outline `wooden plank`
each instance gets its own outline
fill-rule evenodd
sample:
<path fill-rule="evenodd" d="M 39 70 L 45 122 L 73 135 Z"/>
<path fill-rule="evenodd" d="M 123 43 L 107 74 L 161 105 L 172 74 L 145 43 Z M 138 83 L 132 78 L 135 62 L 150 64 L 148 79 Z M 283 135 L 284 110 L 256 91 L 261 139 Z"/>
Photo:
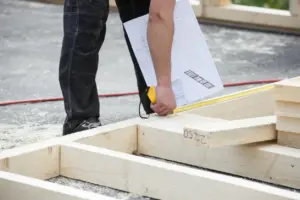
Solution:
<path fill-rule="evenodd" d="M 289 102 L 300 103 L 300 80 L 286 80 L 275 84 L 274 91 L 274 97 L 276 101 L 285 101 Z"/>
<path fill-rule="evenodd" d="M 202 14 L 203 2 L 201 1 L 195 0 L 191 0 L 189 1 L 191 6 L 192 6 L 192 8 L 196 17 L 200 17 Z"/>
<path fill-rule="evenodd" d="M 276 130 L 277 129 L 279 131 L 290 132 L 295 133 L 299 133 L 300 135 L 300 118 L 287 117 L 281 116 L 277 116 Z"/>
<path fill-rule="evenodd" d="M 138 124 L 139 124 L 145 121 L 140 118 L 133 118 L 110 124 L 97 128 L 72 134 L 64 137 L 69 137 L 65 139 L 61 143 L 65 141 L 72 141 L 84 144 L 92 145 L 96 146 L 100 145 L 105 148 L 110 148 L 108 149 L 129 153 L 136 151 L 137 145 L 137 132 Z"/>
<path fill-rule="evenodd" d="M 298 133 L 291 133 L 282 131 L 278 131 L 278 136 L 277 143 L 280 145 L 286 146 L 294 148 L 300 149 L 300 134 Z"/>
<path fill-rule="evenodd" d="M 118 189 L 137 194 L 154 198 L 178 200 L 186 199 L 193 200 L 206 199 L 223 200 L 225 196 L 233 200 L 251 200 L 255 199 L 268 200 L 275 200 L 300 199 L 300 194 L 290 191 L 269 186 L 259 183 L 229 176 L 182 166 L 176 165 L 155 160 L 95 147 L 76 143 L 69 143 L 62 146 L 61 174 L 64 176 Z"/>
<path fill-rule="evenodd" d="M 0 172 L 0 199 L 3 200 L 101 200 L 117 200 L 117 199 L 102 195 L 84 191 L 73 188 L 44 181 L 15 174 L 6 172 Z"/>
<path fill-rule="evenodd" d="M 187 139 L 196 140 L 200 146 L 211 148 L 212 147 L 219 147 L 231 145 L 239 145 L 253 143 L 257 142 L 268 141 L 277 139 L 276 124 L 276 116 L 268 116 L 264 117 L 260 117 L 229 121 L 221 122 L 217 122 L 211 125 L 201 125 L 194 123 L 195 124 L 186 125 L 184 129 L 184 137 Z"/>
<path fill-rule="evenodd" d="M 236 120 L 244 118 L 250 118 L 268 116 L 274 114 L 275 102 L 273 96 L 273 89 L 266 90 L 247 95 L 237 98 L 230 99 L 222 102 L 194 109 L 186 112 L 188 113 L 195 114 L 207 117 L 211 117 L 220 118 L 228 120 Z M 238 94 L 237 92 L 233 94 Z M 223 97 L 226 98 L 226 96 Z"/>
<path fill-rule="evenodd" d="M 296 103 L 292 102 L 282 101 L 278 100 L 277 102 L 276 100 L 275 115 L 278 116 L 289 117 L 300 118 L 300 103 Z"/>
<path fill-rule="evenodd" d="M 59 175 L 59 163 L 60 159 L 59 152 L 59 146 L 52 146 L 34 145 L 30 145 L 25 148 L 17 148 L 6 151 L 0 153 L 0 171 L 5 171 L 40 179 L 44 180 L 46 179 L 55 177 Z"/>
<path fill-rule="evenodd" d="M 69 141 L 75 141 L 79 143 L 95 145 L 101 145 L 102 147 L 128 153 L 132 153 L 136 151 L 137 145 L 137 125 L 142 119 L 131 119 L 120 122 L 103 126 L 98 128 L 93 129 L 72 134 L 67 136 L 54 138 L 46 140 L 36 143 L 22 146 L 17 148 L 6 150 L 0 153 L 0 170 L 19 174 L 44 180 L 59 175 L 59 144 Z"/>
<path fill-rule="evenodd" d="M 182 108 L 176 108 L 177 112 L 183 112 L 187 113 L 196 114 L 206 117 L 220 118 L 228 120 L 233 120 L 245 118 L 250 118 L 274 115 L 275 106 L 274 95 L 274 88 L 276 83 L 282 82 L 285 80 L 261 86 L 224 95 L 195 103 L 191 105 L 180 107 Z M 299 81 L 300 77 L 295 77 L 288 80 L 292 81 L 295 80 Z"/>
<path fill-rule="evenodd" d="M 298 17 L 293 17 L 289 11 L 273 9 L 257 7 L 232 4 L 230 5 L 218 7 L 216 6 L 205 6 L 204 4 L 202 15 L 201 17 L 213 19 L 223 20 L 233 22 L 244 23 L 255 24 L 274 27 L 278 27 L 292 29 L 300 29 L 300 22 Z"/>
<path fill-rule="evenodd" d="M 289 0 L 289 9 L 290 11 L 292 16 L 300 17 L 300 0 Z"/>
<path fill-rule="evenodd" d="M 175 114 L 163 117 L 156 116 L 152 116 L 150 120 L 146 120 L 138 125 L 140 130 L 140 127 L 144 126 L 151 127 L 156 127 L 165 130 L 174 131 L 178 131 L 182 133 L 183 133 L 184 129 L 185 126 L 191 124 L 189 125 L 196 124 L 201 125 L 212 124 L 216 122 L 221 122 L 226 121 L 218 118 L 204 117 L 195 114 L 185 113 L 177 113 Z"/>
<path fill-rule="evenodd" d="M 202 0 L 204 3 L 204 5 L 209 6 L 207 5 L 212 6 L 217 6 L 215 7 L 229 5 L 231 4 L 231 0 Z"/>
<path fill-rule="evenodd" d="M 129 153 L 133 153 L 138 150 L 137 149 L 137 132 L 138 126 L 136 125 L 129 125 L 129 123 L 127 127 L 117 128 L 114 130 L 107 131 L 103 131 L 100 135 L 98 132 L 98 134 L 86 137 L 76 140 L 74 140 L 78 143 L 86 144 L 96 146 L 100 146 L 104 148 L 106 148 L 117 151 Z"/>
<path fill-rule="evenodd" d="M 165 130 L 160 127 L 142 125 L 139 127 L 138 144 L 139 154 L 146 155 L 187 164 L 237 175 L 284 186 L 296 188 L 300 189 L 300 150 L 286 147 L 269 142 L 251 144 L 236 146 L 229 146 L 217 148 L 203 148 L 197 141 L 188 139 L 185 138 L 181 129 L 177 131 L 169 130 Z"/>
<path fill-rule="evenodd" d="M 300 98 L 300 81 L 292 80 L 286 80 L 282 82 L 275 84 L 275 88 L 274 91 L 276 103 L 275 113 L 277 117 L 276 129 L 278 130 L 278 137 L 277 142 L 278 144 L 295 148 L 300 148 L 300 113 L 299 115 L 300 109 L 300 100 L 297 98 Z"/>

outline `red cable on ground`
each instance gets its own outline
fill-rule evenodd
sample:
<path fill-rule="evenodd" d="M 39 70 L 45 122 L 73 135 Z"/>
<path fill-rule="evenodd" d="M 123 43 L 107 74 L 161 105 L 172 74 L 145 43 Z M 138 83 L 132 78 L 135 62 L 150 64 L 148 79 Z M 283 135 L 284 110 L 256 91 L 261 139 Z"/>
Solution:
<path fill-rule="evenodd" d="M 44 98 L 40 99 L 24 100 L 16 101 L 0 102 L 0 106 L 14 105 L 18 104 L 33 103 L 49 102 L 54 101 L 60 101 L 64 99 L 61 97 L 57 98 Z M 280 81 L 280 79 L 272 79 L 270 80 L 266 80 L 250 81 L 242 82 L 230 83 L 224 84 L 224 87 L 230 87 L 255 84 L 271 83 Z M 106 97 L 104 98 L 112 97 L 116 97 L 127 96 L 136 95 L 139 93 L 137 92 L 127 92 L 123 93 L 116 93 L 97 95 L 100 97 Z"/>
<path fill-rule="evenodd" d="M 0 102 L 0 106 L 13 105 L 19 104 L 32 103 L 48 102 L 55 101 L 60 101 L 64 99 L 61 97 L 57 97 L 59 98 L 46 98 L 38 99 L 24 100 L 16 101 Z M 125 96 L 129 96 L 138 94 L 138 92 L 128 92 L 124 93 L 117 93 L 107 94 L 97 95 L 100 97 L 114 97 Z"/>

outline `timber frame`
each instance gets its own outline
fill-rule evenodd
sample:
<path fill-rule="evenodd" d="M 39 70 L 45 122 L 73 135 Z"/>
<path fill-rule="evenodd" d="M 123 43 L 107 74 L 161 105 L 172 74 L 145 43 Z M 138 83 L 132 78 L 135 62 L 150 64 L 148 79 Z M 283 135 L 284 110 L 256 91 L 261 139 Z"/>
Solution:
<path fill-rule="evenodd" d="M 300 200 L 300 193 L 295 191 L 300 189 L 300 148 L 293 148 L 287 145 L 278 144 L 277 140 L 276 119 L 276 87 L 280 82 L 200 102 L 204 105 L 187 111 L 178 110 L 174 115 L 166 117 L 151 116 L 148 120 L 137 118 L 128 120 L 67 136 L 55 138 L 13 149 L 6 150 L 0 153 L 0 200 L 29 200 L 33 199 L 70 200 L 112 200 L 116 198 L 84 191 L 50 182 L 46 180 L 59 176 L 80 180 L 132 193 L 157 199 L 181 200 L 185 199 L 192 200 L 206 199 L 221 200 L 226 196 L 233 200 Z M 298 77 L 290 80 L 300 80 Z"/>
<path fill-rule="evenodd" d="M 300 0 L 289 0 L 289 10 L 284 10 L 265 8 L 233 4 L 231 0 L 200 0 L 200 2 L 191 0 L 191 5 L 193 6 L 195 14 L 200 21 L 201 22 L 206 22 L 215 24 L 228 25 L 236 27 L 240 27 L 247 28 L 279 32 L 284 32 L 298 34 L 300 33 Z"/>

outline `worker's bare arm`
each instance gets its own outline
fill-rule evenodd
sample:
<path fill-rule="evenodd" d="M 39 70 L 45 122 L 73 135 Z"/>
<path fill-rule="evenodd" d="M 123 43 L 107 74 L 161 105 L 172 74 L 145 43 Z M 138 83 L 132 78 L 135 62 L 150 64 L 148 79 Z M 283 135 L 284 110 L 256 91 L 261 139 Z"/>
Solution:
<path fill-rule="evenodd" d="M 174 9 L 176 1 L 174 0 L 151 0 L 149 12 L 148 35 L 148 40 L 150 51 L 156 74 L 158 84 L 157 89 L 157 103 L 153 107 L 154 111 L 160 115 L 166 115 L 172 112 L 176 107 L 174 95 L 171 86 L 171 53 L 174 31 L 174 21 L 173 17 L 174 13 Z"/>
<path fill-rule="evenodd" d="M 174 22 L 173 17 L 175 2 L 175 0 L 151 0 L 149 12 L 148 35 L 148 41 L 157 77 L 158 83 L 160 85 L 169 86 L 171 83 L 170 73 L 171 71 L 171 50 L 174 32 Z"/>

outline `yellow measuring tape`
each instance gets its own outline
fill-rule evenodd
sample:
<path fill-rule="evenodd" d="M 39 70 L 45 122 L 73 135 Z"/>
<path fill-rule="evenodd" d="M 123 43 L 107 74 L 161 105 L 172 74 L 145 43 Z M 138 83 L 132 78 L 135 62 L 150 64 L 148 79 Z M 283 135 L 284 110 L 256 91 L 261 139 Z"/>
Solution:
<path fill-rule="evenodd" d="M 242 97 L 256 93 L 272 89 L 274 87 L 274 83 L 272 83 L 260 87 L 256 87 L 251 89 L 246 90 L 235 93 L 230 94 L 215 98 L 206 100 L 192 104 L 180 107 L 174 110 L 174 114 L 175 113 L 186 111 L 193 109 L 222 102 Z M 150 87 L 148 91 L 148 96 L 151 102 L 154 103 L 155 103 L 156 99 L 155 87 Z M 300 80 L 300 77 L 294 77 L 296 78 L 292 78 L 289 80 Z"/>
<path fill-rule="evenodd" d="M 223 102 L 241 97 L 242 97 L 259 92 L 265 91 L 273 88 L 273 85 L 267 85 L 262 87 L 250 89 L 251 90 L 246 90 L 236 93 L 234 93 L 227 95 L 211 99 L 206 100 L 189 105 L 177 108 L 174 112 L 176 113 L 185 111 L 198 108 L 201 107 L 218 103 Z"/>

